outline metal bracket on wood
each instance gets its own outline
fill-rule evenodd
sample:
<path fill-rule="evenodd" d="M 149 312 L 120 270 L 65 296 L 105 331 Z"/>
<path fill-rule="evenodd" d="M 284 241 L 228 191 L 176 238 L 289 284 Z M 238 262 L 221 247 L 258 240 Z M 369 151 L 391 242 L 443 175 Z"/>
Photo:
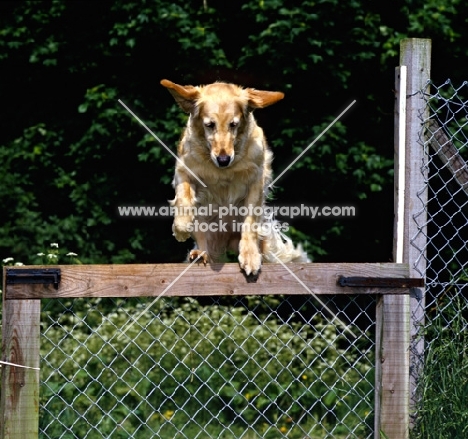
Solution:
<path fill-rule="evenodd" d="M 406 289 L 411 288 L 420 288 L 424 287 L 424 280 L 417 278 L 389 278 L 381 277 L 383 278 L 373 277 L 349 277 L 339 276 L 337 283 L 342 287 L 353 287 L 376 288 L 402 288 Z"/>
<path fill-rule="evenodd" d="M 55 289 L 59 289 L 58 288 L 61 278 L 61 270 L 58 268 L 36 269 L 20 269 L 16 268 L 14 269 L 6 268 L 6 284 L 45 284 L 43 285 L 53 284 Z"/>

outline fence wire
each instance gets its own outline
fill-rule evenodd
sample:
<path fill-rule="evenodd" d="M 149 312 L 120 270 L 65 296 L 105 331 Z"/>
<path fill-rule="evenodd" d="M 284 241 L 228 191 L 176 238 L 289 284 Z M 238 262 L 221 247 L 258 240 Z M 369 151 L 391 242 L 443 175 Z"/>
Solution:
<path fill-rule="evenodd" d="M 121 337 L 122 330 L 143 308 L 148 301 L 137 299 L 84 299 L 43 301 L 41 349 L 40 437 L 54 439 L 83 438 L 310 438 L 372 438 L 374 428 L 375 297 L 371 296 L 323 296 L 326 305 L 359 336 L 353 339 L 343 328 L 331 323 L 331 319 L 311 296 L 255 296 L 249 297 L 179 298 L 162 298 Z"/>
<path fill-rule="evenodd" d="M 419 250 L 426 266 L 425 271 L 419 273 L 426 279 L 425 302 L 425 317 L 420 333 L 424 340 L 424 348 L 418 360 L 422 368 L 416 367 L 417 396 L 419 403 L 416 412 L 416 431 L 424 437 L 467 437 L 467 414 L 465 409 L 457 412 L 457 399 L 463 400 L 464 408 L 468 397 L 468 358 L 467 353 L 468 339 L 466 335 L 468 311 L 468 166 L 468 82 L 456 86 L 449 79 L 441 85 L 429 84 L 429 92 L 420 92 L 426 103 L 427 114 L 422 121 L 421 141 L 426 151 L 426 160 L 421 169 L 425 185 L 421 195 L 424 207 L 414 219 L 418 223 L 419 233 L 425 233 L 427 245 Z M 442 431 L 442 425 L 446 425 L 449 418 L 455 430 Z M 436 423 L 437 436 L 431 436 L 430 427 Z M 450 417 L 438 418 L 446 410 L 450 410 Z M 427 203 L 422 195 L 427 192 Z"/>

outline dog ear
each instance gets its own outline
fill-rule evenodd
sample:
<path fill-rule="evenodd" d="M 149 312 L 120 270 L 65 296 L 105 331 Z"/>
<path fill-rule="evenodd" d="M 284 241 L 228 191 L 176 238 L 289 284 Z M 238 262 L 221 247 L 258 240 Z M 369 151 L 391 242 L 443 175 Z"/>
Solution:
<path fill-rule="evenodd" d="M 197 88 L 190 85 L 184 86 L 179 85 L 163 78 L 160 83 L 167 88 L 181 108 L 188 113 L 192 113 L 194 109 L 196 101 L 199 97 L 199 92 Z"/>
<path fill-rule="evenodd" d="M 278 92 L 265 91 L 248 88 L 246 90 L 248 94 L 248 104 L 250 108 L 254 109 L 259 108 L 263 108 L 273 104 L 280 100 L 284 98 L 284 93 Z"/>

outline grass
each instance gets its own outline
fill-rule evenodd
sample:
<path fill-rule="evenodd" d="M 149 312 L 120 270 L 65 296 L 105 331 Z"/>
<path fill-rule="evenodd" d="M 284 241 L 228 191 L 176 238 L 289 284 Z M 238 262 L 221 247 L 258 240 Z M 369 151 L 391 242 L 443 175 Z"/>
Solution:
<path fill-rule="evenodd" d="M 417 423 L 411 433 L 411 439 L 464 439 L 468 437 L 468 323 L 467 318 L 468 312 L 466 300 L 459 290 L 457 294 L 443 296 L 436 310 L 436 316 L 427 328 L 426 339 L 428 343 L 423 373 L 419 386 L 421 401 L 417 413 Z"/>

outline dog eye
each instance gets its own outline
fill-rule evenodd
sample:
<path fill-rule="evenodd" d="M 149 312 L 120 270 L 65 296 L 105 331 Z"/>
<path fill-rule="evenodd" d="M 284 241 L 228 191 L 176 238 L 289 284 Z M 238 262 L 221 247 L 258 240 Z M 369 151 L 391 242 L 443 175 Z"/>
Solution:
<path fill-rule="evenodd" d="M 235 120 L 233 121 L 231 121 L 229 125 L 232 128 L 234 128 L 238 126 L 239 124 L 239 122 Z"/>
<path fill-rule="evenodd" d="M 208 121 L 204 123 L 205 127 L 209 128 L 213 128 L 215 127 L 215 123 L 212 121 Z"/>

